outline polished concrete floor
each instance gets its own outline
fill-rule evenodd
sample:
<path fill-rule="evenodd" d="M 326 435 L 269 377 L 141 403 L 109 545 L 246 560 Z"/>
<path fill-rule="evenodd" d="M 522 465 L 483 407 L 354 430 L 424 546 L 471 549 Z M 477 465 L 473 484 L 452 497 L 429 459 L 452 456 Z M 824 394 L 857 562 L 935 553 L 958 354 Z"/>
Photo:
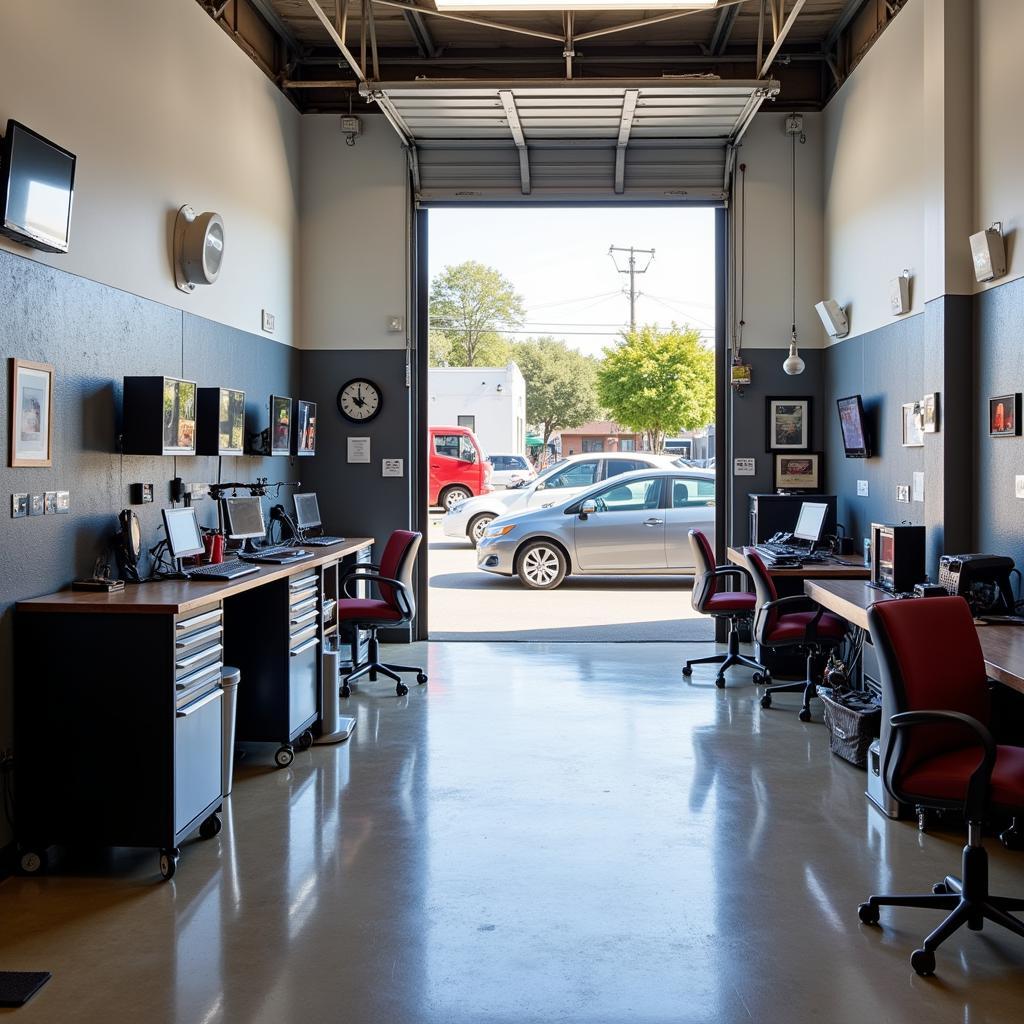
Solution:
<path fill-rule="evenodd" d="M 956 831 L 919 836 L 913 823 L 887 821 L 865 804 L 865 774 L 830 756 L 821 720 L 801 725 L 791 699 L 763 712 L 742 672 L 721 692 L 706 668 L 684 683 L 678 665 L 697 645 L 451 643 L 401 649 L 402 660 L 426 659 L 432 681 L 399 700 L 387 683 L 366 684 L 348 702 L 360 720 L 350 745 L 303 752 L 286 771 L 272 768 L 272 747 L 254 748 L 240 766 L 220 837 L 186 843 L 175 880 L 159 882 L 154 853 L 132 851 L 99 860 L 71 860 L 62 873 L 0 884 L 0 969 L 48 969 L 54 980 L 15 1018 L 20 1022 L 347 1022 L 351 1024 L 525 1024 L 529 1022 L 764 1022 L 768 1024 L 1019 1021 L 1024 1007 L 1024 941 L 995 930 L 961 932 L 942 949 L 936 979 L 916 978 L 907 959 L 936 916 L 907 910 L 884 912 L 882 930 L 859 925 L 856 904 L 873 890 L 921 889 L 957 866 L 962 838 Z M 1002 892 L 1024 893 L 1024 857 L 991 843 L 993 886 Z"/>

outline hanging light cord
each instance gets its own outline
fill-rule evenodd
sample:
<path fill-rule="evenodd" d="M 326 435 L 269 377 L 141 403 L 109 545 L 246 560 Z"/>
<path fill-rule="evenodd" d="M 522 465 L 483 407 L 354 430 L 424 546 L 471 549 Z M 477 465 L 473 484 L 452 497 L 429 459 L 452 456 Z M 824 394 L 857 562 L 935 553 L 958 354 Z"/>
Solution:
<path fill-rule="evenodd" d="M 791 137 L 792 149 L 792 339 L 795 343 L 797 338 L 796 325 L 796 140 L 796 136 L 794 133 Z"/>

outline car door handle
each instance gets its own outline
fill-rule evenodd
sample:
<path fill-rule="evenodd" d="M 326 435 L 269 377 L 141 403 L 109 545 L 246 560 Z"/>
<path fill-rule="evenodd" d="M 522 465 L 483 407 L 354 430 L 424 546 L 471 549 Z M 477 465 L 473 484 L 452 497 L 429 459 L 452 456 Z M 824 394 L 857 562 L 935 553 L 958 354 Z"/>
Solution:
<path fill-rule="evenodd" d="M 659 518 L 655 518 L 651 517 L 644 521 L 642 525 L 648 526 L 652 526 L 663 525 L 663 520 Z"/>

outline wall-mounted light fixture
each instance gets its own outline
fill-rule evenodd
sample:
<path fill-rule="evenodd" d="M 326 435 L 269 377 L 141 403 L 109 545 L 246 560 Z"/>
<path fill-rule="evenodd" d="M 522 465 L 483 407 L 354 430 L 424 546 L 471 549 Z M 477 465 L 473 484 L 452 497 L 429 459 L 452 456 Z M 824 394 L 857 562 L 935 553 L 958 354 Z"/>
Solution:
<path fill-rule="evenodd" d="M 224 224 L 220 215 L 214 212 L 196 213 L 190 206 L 186 205 L 179 209 L 174 225 L 173 240 L 174 269 L 176 286 L 184 292 L 191 293 L 197 284 L 213 284 L 217 279 L 221 269 L 225 242 Z"/>
<path fill-rule="evenodd" d="M 826 299 L 818 302 L 815 306 L 823 325 L 830 336 L 841 338 L 846 336 L 849 332 L 849 321 L 845 310 L 835 299 Z"/>
<path fill-rule="evenodd" d="M 989 281 L 1004 275 L 1007 271 L 1004 240 L 1001 229 L 1001 222 L 994 222 L 989 228 L 971 235 L 970 242 L 975 275 L 979 283 Z"/>

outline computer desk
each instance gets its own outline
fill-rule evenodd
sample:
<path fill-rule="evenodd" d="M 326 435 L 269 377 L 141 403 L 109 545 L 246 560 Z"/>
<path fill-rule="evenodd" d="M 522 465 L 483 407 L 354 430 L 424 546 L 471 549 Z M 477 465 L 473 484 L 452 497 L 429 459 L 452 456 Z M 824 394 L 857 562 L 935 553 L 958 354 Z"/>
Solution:
<path fill-rule="evenodd" d="M 766 567 L 773 580 L 810 579 L 869 579 L 870 569 L 865 566 L 862 555 L 836 555 L 830 557 L 829 561 L 818 563 L 809 563 L 800 567 Z M 745 567 L 745 554 L 753 549 L 749 547 L 728 547 L 727 555 L 729 562 Z"/>
<path fill-rule="evenodd" d="M 317 549 L 311 558 L 287 565 L 261 565 L 255 573 L 227 581 L 154 581 L 110 593 L 67 590 L 17 603 L 15 615 L 15 740 L 18 757 L 16 800 L 17 839 L 22 849 L 42 853 L 50 844 L 156 847 L 176 861 L 178 842 L 202 824 L 204 835 L 217 834 L 215 813 L 222 803 L 222 666 L 240 668 L 236 739 L 279 742 L 276 762 L 285 767 L 319 715 L 320 646 L 338 627 L 323 620 L 323 599 L 339 598 L 340 563 L 373 545 L 364 536 Z"/>
<path fill-rule="evenodd" d="M 901 599 L 856 580 L 824 579 L 807 578 L 804 584 L 804 592 L 816 602 L 866 632 L 868 628 L 868 610 L 873 604 Z M 989 677 L 998 682 L 1024 694 L 1024 625 L 978 625 L 977 630 Z"/>

